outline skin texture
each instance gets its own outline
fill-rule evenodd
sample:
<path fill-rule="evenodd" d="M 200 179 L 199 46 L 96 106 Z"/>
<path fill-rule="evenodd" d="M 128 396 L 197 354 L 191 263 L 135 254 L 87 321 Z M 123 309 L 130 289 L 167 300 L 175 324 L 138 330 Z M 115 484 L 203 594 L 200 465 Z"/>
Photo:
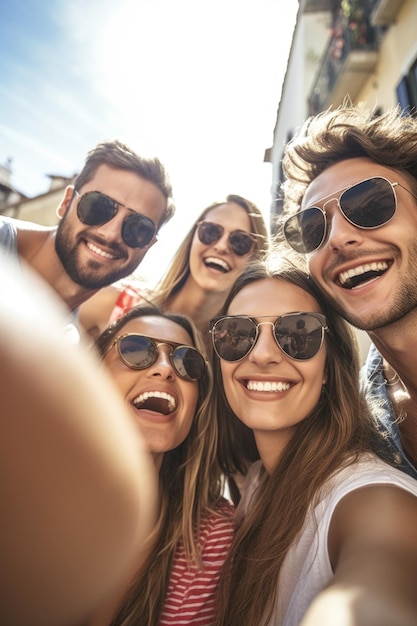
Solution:
<path fill-rule="evenodd" d="M 326 204 L 326 213 L 330 226 L 327 239 L 322 247 L 308 255 L 309 272 L 331 300 L 334 306 L 354 325 L 368 331 L 376 330 L 400 320 L 417 306 L 417 279 L 413 270 L 417 259 L 417 244 L 414 234 L 417 228 L 417 215 L 414 197 L 401 187 L 395 186 L 395 192 L 398 200 L 396 213 L 390 222 L 375 229 L 361 229 L 349 223 L 344 217 L 333 200 Z M 340 162 L 327 169 L 312 182 L 304 196 L 302 209 L 311 206 L 322 206 L 324 200 L 331 198 L 335 190 L 342 189 L 367 177 L 382 176 L 393 182 L 399 182 L 410 190 L 410 184 L 407 178 L 401 173 L 363 158 L 358 158 Z M 338 279 L 340 273 L 370 262 L 386 263 L 388 268 L 383 275 L 363 283 L 353 289 L 344 289 Z"/>
<path fill-rule="evenodd" d="M 225 230 L 221 238 L 212 244 L 206 245 L 199 240 L 197 232 L 195 233 L 190 253 L 190 282 L 194 282 L 196 287 L 204 291 L 216 291 L 225 293 L 229 290 L 237 275 L 247 263 L 248 258 L 252 251 L 246 255 L 242 256 L 236 255 L 231 248 L 227 238 L 233 230 L 241 230 L 250 233 L 250 223 L 249 218 L 245 210 L 234 202 L 228 202 L 208 212 L 203 221 L 213 222 L 222 226 Z M 206 264 L 209 259 L 221 266 L 217 269 Z M 226 271 L 222 271 L 220 267 L 224 267 Z"/>
<path fill-rule="evenodd" d="M 69 342 L 63 329 L 67 321 L 62 303 L 31 271 L 10 265 L 1 256 L 0 330 L 2 338 L 0 349 L 2 413 L 0 444 L 0 490 L 2 505 L 2 519 L 0 539 L 0 623 L 27 626 L 81 625 L 108 594 L 113 593 L 132 576 L 141 547 L 153 528 L 156 514 L 156 474 L 151 458 L 144 451 L 144 442 L 111 380 L 101 369 L 92 354 Z"/>
<path fill-rule="evenodd" d="M 386 485 L 371 485 L 353 491 L 341 499 L 331 519 L 328 537 L 328 553 L 335 576 L 326 589 L 317 595 L 302 621 L 302 626 L 330 626 L 336 623 L 344 626 L 411 625 L 417 621 L 417 603 L 415 585 L 417 574 L 417 497 L 397 487 Z M 318 401 L 322 385 L 326 379 L 326 348 L 324 344 L 316 356 L 306 362 L 297 362 L 286 356 L 276 344 L 269 325 L 260 327 L 260 336 L 252 351 L 242 361 L 233 363 L 221 361 L 221 369 L 227 400 L 236 416 L 253 431 L 256 443 L 263 464 L 269 475 L 275 469 L 284 450 L 294 433 L 295 426 L 305 419 Z M 229 305 L 228 313 L 234 315 L 245 314 L 254 317 L 268 315 L 271 322 L 280 314 L 299 311 L 321 312 L 316 300 L 297 286 L 286 283 L 282 280 L 267 278 L 244 286 Z M 290 387 L 284 391 L 259 390 L 248 391 L 248 381 L 289 383 Z"/>
<path fill-rule="evenodd" d="M 96 289 L 104 286 L 132 273 L 143 258 L 147 251 L 156 242 L 156 237 L 144 248 L 129 248 L 122 239 L 122 225 L 125 218 L 133 211 L 140 213 L 150 218 L 157 227 L 166 206 L 166 201 L 161 191 L 152 183 L 129 171 L 117 170 L 106 165 L 100 165 L 93 178 L 79 190 L 81 196 L 90 191 L 101 191 L 121 204 L 116 215 L 110 221 L 98 226 L 90 227 L 81 223 L 76 213 L 76 207 L 79 200 L 78 196 L 71 203 L 72 190 L 68 188 L 65 197 L 58 210 L 61 220 L 56 237 L 56 247 L 60 258 L 74 282 L 89 289 Z"/>
<path fill-rule="evenodd" d="M 226 295 L 237 276 L 246 265 L 253 251 L 246 255 L 240 256 L 234 254 L 229 245 L 228 240 L 230 232 L 237 230 L 250 231 L 250 222 L 247 212 L 239 205 L 234 202 L 226 202 L 208 212 L 203 221 L 214 222 L 224 227 L 225 231 L 221 239 L 210 245 L 201 243 L 196 232 L 193 239 L 189 257 L 190 273 L 185 283 L 177 293 L 170 297 L 166 305 L 166 310 L 182 313 L 192 318 L 201 332 L 206 333 L 208 321 L 211 315 L 215 315 L 223 303 Z M 93 338 L 105 330 L 119 293 L 115 287 L 109 286 L 101 290 L 86 302 L 80 309 L 80 322 L 85 331 Z M 205 261 L 210 258 L 217 266 L 207 266 Z"/>
<path fill-rule="evenodd" d="M 114 346 L 105 357 L 104 361 L 111 374 L 144 438 L 148 448 L 152 453 L 157 469 L 162 462 L 164 452 L 175 448 L 182 443 L 189 433 L 196 409 L 198 394 L 198 383 L 184 380 L 177 375 L 169 360 L 170 346 L 162 345 L 159 349 L 158 359 L 152 366 L 143 370 L 133 370 L 126 366 L 120 359 Z M 129 333 L 136 333 L 185 345 L 193 345 L 192 340 L 184 328 L 169 320 L 159 317 L 146 316 L 128 321 L 117 336 Z M 140 394 L 153 391 L 162 392 L 175 399 L 175 410 L 167 415 L 158 411 L 158 402 L 146 408 L 137 408 L 133 402 Z M 160 401 L 162 408 L 166 412 L 167 401 Z"/>
<path fill-rule="evenodd" d="M 311 183 L 303 200 L 303 208 L 316 204 L 339 189 L 370 176 L 382 175 L 392 182 L 399 182 L 406 188 L 396 186 L 397 210 L 391 221 L 376 229 L 366 230 L 355 227 L 342 216 L 335 201 L 327 204 L 326 209 L 331 226 L 325 245 L 308 256 L 309 269 L 312 276 L 331 301 L 334 307 L 351 323 L 367 331 L 371 339 L 385 359 L 386 379 L 392 379 L 397 373 L 401 381 L 398 388 L 390 388 L 391 398 L 397 416 L 406 414 L 408 418 L 399 424 L 401 439 L 409 457 L 417 465 L 417 441 L 415 436 L 417 425 L 417 384 L 415 376 L 415 356 L 417 352 L 417 281 L 415 269 L 417 262 L 417 220 L 416 199 L 405 189 L 412 190 L 410 181 L 401 173 L 364 158 L 357 158 L 343 161 L 327 169 Z M 389 268 L 380 275 L 349 290 L 342 287 L 338 278 L 340 272 L 371 262 L 382 262 Z"/>
<path fill-rule="evenodd" d="M 225 390 L 231 408 L 246 426 L 253 430 L 258 450 L 267 469 L 275 466 L 284 448 L 294 433 L 294 426 L 306 417 L 319 399 L 325 375 L 326 350 L 323 345 L 316 356 L 306 361 L 297 361 L 285 355 L 276 343 L 270 324 L 263 324 L 259 329 L 258 340 L 249 355 L 240 362 L 220 361 Z M 286 313 L 300 311 L 321 313 L 320 309 L 313 297 L 300 288 L 289 284 L 279 279 L 265 279 L 244 287 L 232 302 L 228 312 L 232 315 L 237 314 L 248 315 L 255 318 L 262 316 L 259 322 L 274 322 L 278 316 Z M 290 387 L 283 390 L 249 390 L 247 386 L 249 381 L 263 383 L 275 383 Z"/>
<path fill-rule="evenodd" d="M 73 186 L 67 188 L 57 211 L 62 220 L 58 228 L 39 227 L 27 222 L 18 222 L 18 247 L 19 257 L 28 263 L 54 290 L 70 309 L 75 309 L 101 287 L 130 274 L 135 269 L 155 240 L 144 249 L 129 248 L 123 241 L 121 235 L 121 226 L 123 219 L 130 213 L 127 207 L 150 217 L 157 227 L 163 217 L 166 206 L 166 201 L 161 191 L 153 184 L 132 172 L 100 165 L 92 179 L 79 190 L 81 194 L 94 190 L 103 192 L 124 205 L 112 220 L 100 226 L 92 227 L 86 226 L 79 221 L 76 211 L 77 199 L 71 200 L 73 193 Z M 56 249 L 56 238 L 58 242 L 59 254 Z"/>

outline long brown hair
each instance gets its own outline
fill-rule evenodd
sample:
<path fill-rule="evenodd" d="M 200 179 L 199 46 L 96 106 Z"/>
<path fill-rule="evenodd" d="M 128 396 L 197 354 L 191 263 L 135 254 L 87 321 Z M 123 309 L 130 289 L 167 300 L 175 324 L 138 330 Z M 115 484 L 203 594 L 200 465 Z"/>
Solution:
<path fill-rule="evenodd" d="M 246 285 L 267 278 L 278 278 L 303 289 L 316 299 L 326 317 L 328 330 L 325 334 L 326 358 L 326 383 L 318 403 L 309 416 L 297 425 L 294 434 L 277 466 L 270 475 L 264 472 L 255 501 L 239 525 L 219 583 L 218 614 L 217 624 L 225 626 L 263 626 L 269 622 L 279 593 L 279 576 L 285 556 L 302 528 L 307 512 L 316 502 L 326 480 L 338 469 L 353 462 L 361 451 L 376 449 L 377 437 L 373 421 L 360 395 L 359 386 L 359 361 L 352 333 L 347 323 L 328 306 L 313 283 L 306 274 L 288 262 L 281 261 L 278 266 L 272 267 L 257 263 L 246 269 L 236 281 L 223 308 L 222 314 L 227 313 L 231 302 Z M 220 434 L 220 460 L 226 475 L 231 476 L 237 472 L 246 473 L 249 464 L 259 457 L 252 431 L 243 425 L 228 405 L 224 390 L 218 357 L 214 356 L 215 385 Z"/>
<path fill-rule="evenodd" d="M 154 626 L 158 624 L 164 605 L 172 562 L 177 544 L 182 539 L 190 566 L 201 566 L 198 539 L 198 530 L 202 516 L 212 512 L 220 498 L 222 489 L 220 471 L 216 458 L 217 427 L 211 398 L 212 384 L 212 374 L 208 364 L 207 374 L 199 381 L 199 396 L 195 416 L 188 436 L 178 447 L 165 453 L 159 474 L 161 508 L 155 531 L 156 540 L 144 567 L 132 584 L 117 614 L 112 622 L 112 626 L 135 626 L 139 624 Z M 195 347 L 205 355 L 204 343 L 193 323 L 184 315 L 165 313 L 153 305 L 135 307 L 111 325 L 98 339 L 95 345 L 102 356 L 112 341 L 130 320 L 146 316 L 158 316 L 174 322 L 184 328 L 190 336 Z"/>

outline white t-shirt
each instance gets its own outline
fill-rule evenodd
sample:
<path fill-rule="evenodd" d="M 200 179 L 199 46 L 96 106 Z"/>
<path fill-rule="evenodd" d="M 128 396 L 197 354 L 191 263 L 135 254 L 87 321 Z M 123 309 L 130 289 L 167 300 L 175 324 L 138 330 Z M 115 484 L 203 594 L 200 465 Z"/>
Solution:
<path fill-rule="evenodd" d="M 312 601 L 334 576 L 328 552 L 328 533 L 331 520 L 335 509 L 340 500 L 348 493 L 362 487 L 377 484 L 388 484 L 397 486 L 417 496 L 417 481 L 409 476 L 370 454 L 366 454 L 357 462 L 337 472 L 324 486 L 322 490 L 323 496 L 318 505 L 308 513 L 303 527 L 296 542 L 290 547 L 283 564 L 280 575 L 279 596 L 273 616 L 268 626 L 298 626 Z M 238 509 L 238 514 L 244 514 L 250 505 L 251 498 L 260 480 L 261 462 L 257 461 L 251 468 L 246 480 L 243 496 Z"/>

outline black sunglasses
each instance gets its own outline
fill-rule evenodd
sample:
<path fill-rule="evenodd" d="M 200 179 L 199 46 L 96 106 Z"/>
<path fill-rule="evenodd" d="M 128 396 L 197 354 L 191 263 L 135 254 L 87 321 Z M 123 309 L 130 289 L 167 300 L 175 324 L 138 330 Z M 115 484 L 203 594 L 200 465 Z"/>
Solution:
<path fill-rule="evenodd" d="M 297 312 L 280 316 L 273 322 L 258 322 L 253 318 L 241 315 L 216 317 L 210 321 L 210 329 L 214 350 L 220 359 L 231 362 L 239 361 L 246 357 L 254 347 L 259 335 L 259 325 L 268 324 L 272 326 L 273 335 L 278 346 L 286 355 L 296 360 L 307 360 L 313 358 L 319 351 L 323 343 L 324 333 L 327 329 L 325 315 L 318 313 Z"/>
<path fill-rule="evenodd" d="M 205 358 L 196 348 L 161 339 L 151 338 L 144 335 L 134 333 L 130 333 L 116 338 L 107 349 L 104 353 L 103 358 L 112 347 L 116 346 L 119 357 L 124 364 L 131 369 L 140 370 L 148 368 L 154 364 L 158 358 L 158 350 L 160 345 L 169 345 L 172 349 L 169 355 L 170 362 L 178 376 L 187 381 L 196 381 L 203 377 L 207 368 L 207 364 Z"/>
<path fill-rule="evenodd" d="M 254 236 L 250 233 L 240 230 L 230 232 L 228 240 L 231 248 L 234 253 L 239 256 L 243 256 L 249 253 L 253 248 L 255 241 Z M 212 244 L 218 241 L 223 235 L 225 230 L 224 227 L 216 223 L 208 221 L 202 221 L 197 223 L 197 232 L 199 240 L 206 245 Z"/>
<path fill-rule="evenodd" d="M 123 206 L 108 196 L 98 191 L 88 192 L 81 196 L 78 191 L 74 189 L 74 194 L 80 197 L 77 207 L 77 214 L 80 221 L 84 224 L 90 226 L 96 226 L 104 224 L 110 221 L 116 214 L 118 210 L 118 206 Z M 124 219 L 122 227 L 122 236 L 125 244 L 132 248 L 144 248 L 150 243 L 155 236 L 156 232 L 156 228 L 154 223 L 150 218 L 132 210 L 132 213 Z"/>
<path fill-rule="evenodd" d="M 327 221 L 324 207 L 330 202 L 336 199 L 340 210 L 345 218 L 353 225 L 363 229 L 372 229 L 377 228 L 389 222 L 394 216 L 397 206 L 397 199 L 394 187 L 399 186 L 412 193 L 398 182 L 392 183 L 383 177 L 373 177 L 355 184 L 343 190 L 337 190 L 336 194 L 342 191 L 339 197 L 335 196 L 326 201 L 322 208 L 314 206 L 305 209 L 289 217 L 284 223 L 283 227 L 284 235 L 289 245 L 299 253 L 308 254 L 318 249 L 325 242 L 327 231 Z"/>

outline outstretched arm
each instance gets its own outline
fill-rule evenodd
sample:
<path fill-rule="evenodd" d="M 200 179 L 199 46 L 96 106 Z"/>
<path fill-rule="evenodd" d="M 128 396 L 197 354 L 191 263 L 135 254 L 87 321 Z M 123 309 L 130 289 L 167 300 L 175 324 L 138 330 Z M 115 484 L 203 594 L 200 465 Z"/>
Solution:
<path fill-rule="evenodd" d="M 59 304 L 45 286 L 32 276 L 22 275 L 1 257 L 0 268 L 0 394 L 2 407 L 0 425 L 0 490 L 1 512 L 0 539 L 0 623 L 26 626 L 71 625 L 83 623 L 97 606 L 122 583 L 130 577 L 142 545 L 152 529 L 156 505 L 156 479 L 154 467 L 116 389 L 91 355 L 78 346 L 69 344 L 63 328 L 66 321 Z"/>
<path fill-rule="evenodd" d="M 301 626 L 357 626 L 409 626 L 417 623 L 417 497 L 398 487 L 387 485 L 375 485 L 356 490 L 344 497 L 337 507 L 332 519 L 329 535 L 329 551 L 335 574 L 331 584 L 313 601 L 302 622 Z"/>

